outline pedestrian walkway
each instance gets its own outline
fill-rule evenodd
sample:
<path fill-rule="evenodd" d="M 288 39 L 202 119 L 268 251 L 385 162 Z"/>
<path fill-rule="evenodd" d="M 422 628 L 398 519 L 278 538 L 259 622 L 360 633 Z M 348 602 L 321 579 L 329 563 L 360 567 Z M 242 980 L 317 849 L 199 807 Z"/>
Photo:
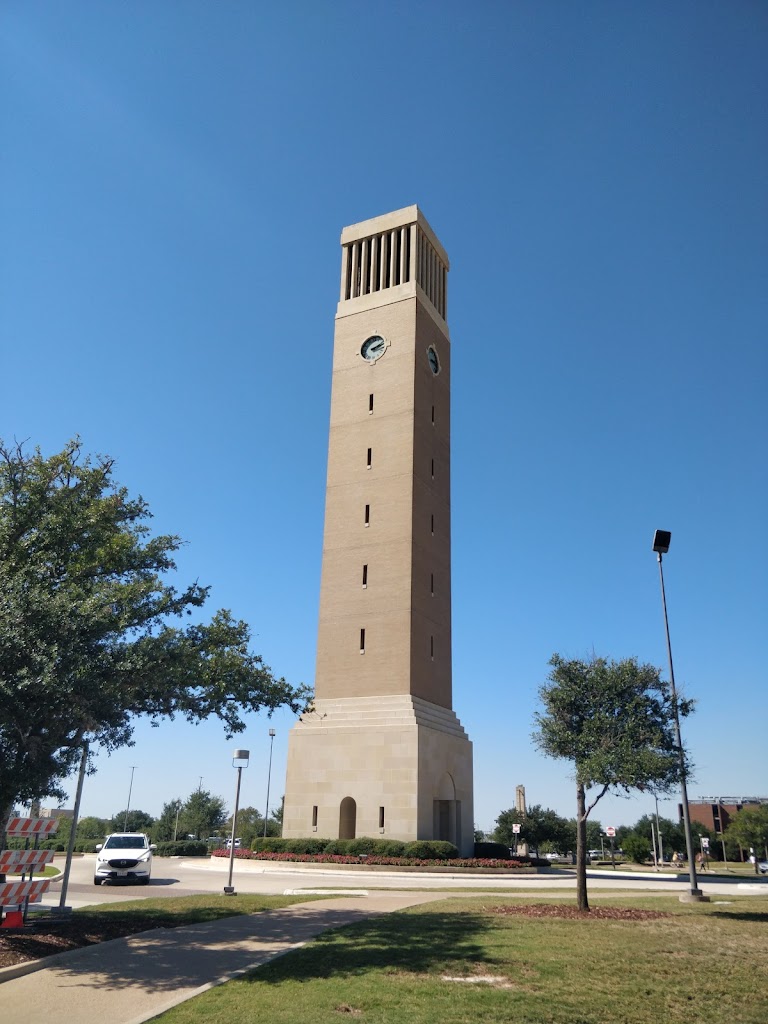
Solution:
<path fill-rule="evenodd" d="M 139 1024 L 206 990 L 238 976 L 308 942 L 324 931 L 415 905 L 445 898 L 445 893 L 405 892 L 384 892 L 363 896 L 359 895 L 295 904 L 286 908 L 175 929 L 160 929 L 60 954 L 36 962 L 0 970 L 0 1018 L 15 1024 L 38 1024 L 42 1020 L 59 1019 L 84 1024 Z"/>

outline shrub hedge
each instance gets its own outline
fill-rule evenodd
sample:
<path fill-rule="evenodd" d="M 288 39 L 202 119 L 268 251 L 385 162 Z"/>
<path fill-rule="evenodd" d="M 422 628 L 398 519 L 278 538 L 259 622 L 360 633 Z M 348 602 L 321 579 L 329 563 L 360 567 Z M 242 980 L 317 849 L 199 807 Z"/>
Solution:
<path fill-rule="evenodd" d="M 155 853 L 157 857 L 172 857 L 176 856 L 193 857 L 207 857 L 210 852 L 206 843 L 201 841 L 188 841 L 166 841 L 158 843 Z"/>
<path fill-rule="evenodd" d="M 419 841 L 408 843 L 394 840 L 371 837 L 360 837 L 353 839 L 302 838 L 290 839 L 267 837 L 253 840 L 251 850 L 255 853 L 263 853 L 309 855 L 327 854 L 339 856 L 402 857 L 433 860 L 448 860 L 459 856 L 457 848 L 451 843 L 436 841 Z"/>

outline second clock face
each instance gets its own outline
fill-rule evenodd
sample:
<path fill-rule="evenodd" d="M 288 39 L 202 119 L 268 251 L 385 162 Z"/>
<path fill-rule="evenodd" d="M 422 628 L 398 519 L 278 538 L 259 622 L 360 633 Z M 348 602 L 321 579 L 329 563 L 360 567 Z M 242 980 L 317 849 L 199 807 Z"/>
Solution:
<path fill-rule="evenodd" d="M 366 339 L 361 346 L 361 356 L 367 361 L 374 362 L 384 354 L 387 344 L 384 338 L 379 335 L 373 335 Z"/>
<path fill-rule="evenodd" d="M 427 356 L 430 367 L 435 375 L 439 372 L 440 366 L 436 350 L 433 346 L 430 346 L 427 351 Z"/>

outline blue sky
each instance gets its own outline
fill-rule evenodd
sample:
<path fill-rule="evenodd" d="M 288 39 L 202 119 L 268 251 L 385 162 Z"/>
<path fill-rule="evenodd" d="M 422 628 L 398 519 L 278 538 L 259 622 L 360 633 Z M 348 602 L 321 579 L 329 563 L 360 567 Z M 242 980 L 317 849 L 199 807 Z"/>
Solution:
<path fill-rule="evenodd" d="M 699 706 L 683 730 L 698 771 L 688 795 L 768 795 L 765 759 L 767 692 L 763 650 L 768 607 L 766 523 L 768 200 L 768 8 L 763 2 L 457 2 L 387 3 L 19 2 L 7 0 L 0 15 L 0 349 L 2 356 L 0 435 L 56 451 L 78 433 L 88 450 L 117 458 L 117 479 L 149 500 L 156 529 L 186 538 L 177 580 L 211 584 L 210 611 L 225 606 L 251 624 L 256 648 L 276 672 L 294 682 L 313 682 L 321 553 L 332 346 L 343 225 L 419 203 L 451 257 L 448 295 L 452 350 L 452 447 L 454 707 L 475 744 L 475 823 L 488 830 L 522 783 L 529 801 L 574 814 L 569 765 L 543 759 L 531 745 L 532 716 L 550 655 L 627 657 L 667 665 L 653 530 L 673 531 L 664 567 L 677 683 Z M 136 729 L 136 746 L 100 760 L 84 791 L 83 814 L 109 815 L 124 807 L 134 764 L 132 805 L 158 814 L 164 802 L 202 786 L 230 801 L 235 779 L 221 725 L 170 723 Z M 240 800 L 264 808 L 271 725 L 276 727 L 271 796 L 280 801 L 291 715 L 253 718 L 237 743 L 253 752 Z M 598 813 L 604 824 L 630 823 L 651 809 L 648 798 L 604 801 Z M 674 817 L 675 798 L 660 807 Z"/>

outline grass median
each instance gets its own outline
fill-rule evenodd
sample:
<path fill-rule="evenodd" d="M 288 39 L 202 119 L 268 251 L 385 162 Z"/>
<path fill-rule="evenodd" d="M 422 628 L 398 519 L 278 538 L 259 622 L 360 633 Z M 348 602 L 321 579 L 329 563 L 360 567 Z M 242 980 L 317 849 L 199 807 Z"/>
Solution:
<path fill-rule="evenodd" d="M 219 1024 L 268 1020 L 272 1024 L 323 1024 L 348 1017 L 370 1024 L 483 1024 L 511 1021 L 520 1024 L 665 1024 L 764 1024 L 768 1017 L 768 897 L 734 897 L 707 904 L 681 904 L 675 895 L 601 899 L 588 916 L 579 914 L 572 899 L 521 899 L 496 895 L 447 899 L 330 932 L 303 948 L 285 955 L 242 979 L 225 984 L 161 1016 L 162 1024 Z"/>

